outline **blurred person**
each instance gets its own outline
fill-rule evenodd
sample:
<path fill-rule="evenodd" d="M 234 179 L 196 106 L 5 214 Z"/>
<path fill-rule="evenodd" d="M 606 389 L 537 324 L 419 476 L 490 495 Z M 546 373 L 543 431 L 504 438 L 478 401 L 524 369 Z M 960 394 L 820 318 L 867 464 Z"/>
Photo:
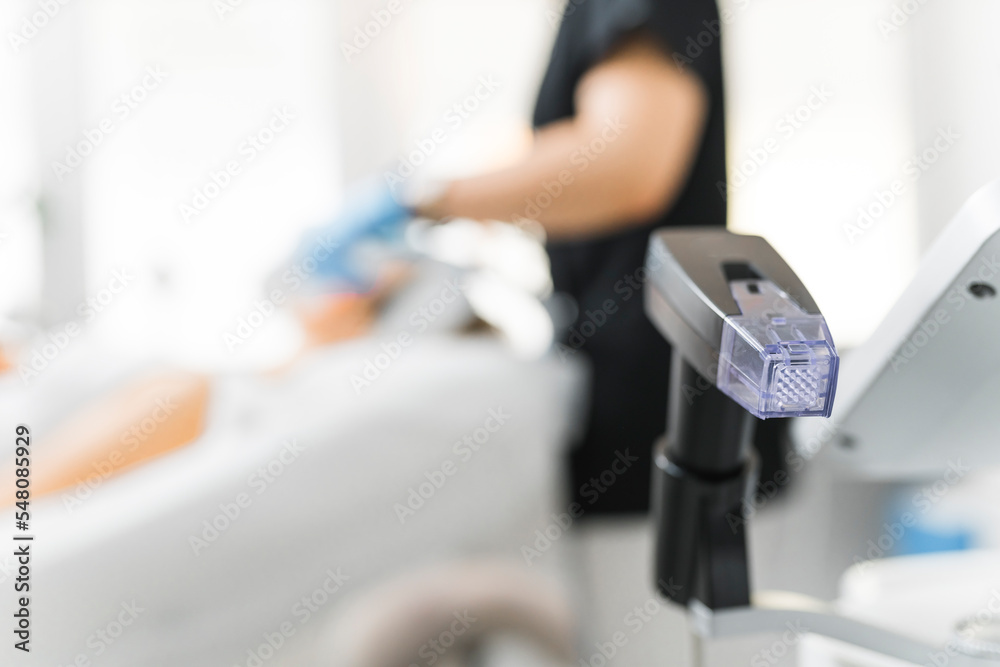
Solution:
<path fill-rule="evenodd" d="M 534 111 L 535 136 L 532 151 L 518 163 L 498 171 L 435 185 L 392 184 L 397 203 L 385 192 L 380 205 L 368 204 L 371 216 L 345 228 L 351 230 L 369 228 L 378 233 L 412 214 L 438 221 L 458 217 L 518 222 L 531 218 L 544 228 L 555 290 L 573 298 L 576 317 L 561 336 L 561 354 L 587 357 L 592 368 L 590 407 L 583 441 L 568 454 L 572 497 L 588 513 L 634 513 L 648 508 L 651 447 L 665 429 L 670 348 L 643 312 L 644 259 L 651 230 L 665 226 L 726 225 L 727 204 L 717 185 L 725 182 L 724 114 L 719 15 L 714 0 L 569 0 Z"/>
<path fill-rule="evenodd" d="M 509 220 L 532 216 L 546 231 L 554 288 L 575 300 L 577 315 L 561 340 L 563 353 L 582 352 L 593 367 L 590 408 L 583 440 L 569 455 L 571 495 L 588 513 L 637 512 L 648 508 L 651 447 L 665 429 L 670 348 L 644 315 L 642 294 L 643 268 L 650 231 L 661 226 L 726 225 L 726 204 L 715 185 L 725 181 L 725 149 L 719 15 L 714 0 L 569 0 L 533 113 L 536 135 L 533 150 L 521 163 L 497 172 L 449 183 L 436 198 L 417 208 L 421 214 L 436 218 L 460 216 Z"/>
<path fill-rule="evenodd" d="M 33 472 L 32 493 L 37 497 L 73 488 L 96 476 L 105 480 L 180 449 L 197 441 L 209 426 L 209 408 L 213 395 L 214 376 L 173 368 L 144 373 L 141 377 L 129 379 L 108 393 L 88 400 L 77 410 L 63 419 L 43 438 Z M 302 333 L 302 344 L 291 360 L 266 372 L 263 376 L 275 378 L 289 374 L 300 364 L 316 363 L 311 352 L 368 335 L 393 298 L 412 283 L 419 281 L 415 267 L 402 261 L 385 261 L 373 273 L 372 282 L 363 292 L 323 293 L 304 292 L 291 302 L 291 311 Z M 0 493 L 0 508 L 14 505 L 16 488 L 12 487 Z M 6 359 L 0 346 L 0 374 L 15 369 Z M 2 466 L 4 474 L 13 475 L 12 461 Z"/>

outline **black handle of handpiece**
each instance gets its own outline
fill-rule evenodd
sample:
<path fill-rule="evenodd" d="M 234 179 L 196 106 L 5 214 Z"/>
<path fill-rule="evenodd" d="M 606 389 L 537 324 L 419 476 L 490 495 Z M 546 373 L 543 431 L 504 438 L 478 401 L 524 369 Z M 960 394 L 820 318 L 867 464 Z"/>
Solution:
<path fill-rule="evenodd" d="M 743 499 L 755 473 L 751 447 L 755 418 L 698 373 L 676 350 L 673 355 L 668 408 L 668 433 L 657 445 L 654 456 L 653 505 L 656 533 L 656 576 L 661 593 L 675 602 L 685 604 L 695 597 L 711 609 L 749 605 L 749 582 Z"/>

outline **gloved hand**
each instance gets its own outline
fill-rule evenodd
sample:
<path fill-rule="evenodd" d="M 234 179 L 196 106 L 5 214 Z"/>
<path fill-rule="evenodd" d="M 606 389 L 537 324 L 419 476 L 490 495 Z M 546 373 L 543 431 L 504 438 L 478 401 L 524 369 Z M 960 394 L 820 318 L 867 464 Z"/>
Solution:
<path fill-rule="evenodd" d="M 371 276 L 366 276 L 358 256 L 358 246 L 367 241 L 378 241 L 387 242 L 400 237 L 405 225 L 412 217 L 411 211 L 394 197 L 386 185 L 378 182 L 365 186 L 350 195 L 333 221 L 324 226 L 307 231 L 303 236 L 295 256 L 296 260 L 315 282 L 321 282 L 328 291 L 364 291 L 371 284 Z"/>

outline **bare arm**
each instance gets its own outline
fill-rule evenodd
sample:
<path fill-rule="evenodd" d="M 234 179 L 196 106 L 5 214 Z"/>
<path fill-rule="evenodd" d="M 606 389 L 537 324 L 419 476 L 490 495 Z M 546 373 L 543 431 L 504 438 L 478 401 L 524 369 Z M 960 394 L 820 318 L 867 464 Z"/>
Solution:
<path fill-rule="evenodd" d="M 419 211 L 432 219 L 458 216 L 482 219 L 515 220 L 520 217 L 536 219 L 553 239 L 604 234 L 643 222 L 672 203 L 681 191 L 697 154 L 709 101 L 700 80 L 693 74 L 681 72 L 648 37 L 633 38 L 586 74 L 576 89 L 576 116 L 539 130 L 532 152 L 520 163 L 501 171 L 451 182 L 437 199 Z"/>

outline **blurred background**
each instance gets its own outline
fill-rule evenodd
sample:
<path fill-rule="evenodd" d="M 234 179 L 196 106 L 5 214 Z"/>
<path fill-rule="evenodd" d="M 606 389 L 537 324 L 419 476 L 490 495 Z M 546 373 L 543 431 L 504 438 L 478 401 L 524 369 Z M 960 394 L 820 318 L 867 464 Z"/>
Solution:
<path fill-rule="evenodd" d="M 317 313 L 309 303 L 271 304 L 266 295 L 305 231 L 329 220 L 355 183 L 397 168 L 420 142 L 442 128 L 446 138 L 426 159 L 424 172 L 440 179 L 479 173 L 514 162 L 531 147 L 531 109 L 564 6 L 551 0 L 401 0 L 384 25 L 375 21 L 386 0 L 9 0 L 0 5 L 0 156 L 0 343 L 4 425 L 29 424 L 38 442 L 36 473 L 52 492 L 34 503 L 37 535 L 34 653 L 3 665 L 389 665 L 394 658 L 371 658 L 388 636 L 426 637 L 410 664 L 684 664 L 690 652 L 683 617 L 654 596 L 649 579 L 650 538 L 644 520 L 607 521 L 597 530 L 576 530 L 561 491 L 560 455 L 578 434 L 587 368 L 553 351 L 552 287 L 542 241 L 534 229 L 459 220 L 412 235 L 410 242 L 434 261 L 385 300 Z M 992 34 L 1000 6 L 984 0 L 722 0 L 727 114 L 729 228 L 765 236 L 793 267 L 821 306 L 839 347 L 848 349 L 866 340 L 913 276 L 922 254 L 970 194 L 999 175 L 1000 47 Z M 788 565 L 762 511 L 755 574 L 761 582 L 832 599 L 848 556 Z M 993 485 L 979 477 L 920 518 L 952 548 L 997 545 L 1000 535 L 965 505 L 991 496 Z M 44 476 L 44 453 L 80 440 L 90 443 L 58 475 Z M 898 179 L 905 184 L 883 215 L 863 225 L 858 216 Z M 888 518 L 911 488 L 874 493 Z M 493 84 L 467 115 L 450 112 L 485 82 Z M 913 165 L 941 135 L 951 138 L 930 164 Z M 469 629 L 475 651 L 446 650 Z"/>

